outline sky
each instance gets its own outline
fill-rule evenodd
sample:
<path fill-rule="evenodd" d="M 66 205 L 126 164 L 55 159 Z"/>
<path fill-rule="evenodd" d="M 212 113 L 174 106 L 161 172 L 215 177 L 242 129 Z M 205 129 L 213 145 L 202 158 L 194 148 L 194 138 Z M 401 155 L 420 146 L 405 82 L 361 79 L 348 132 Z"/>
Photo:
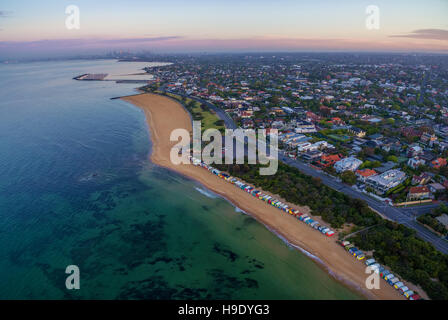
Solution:
<path fill-rule="evenodd" d="M 157 53 L 179 52 L 322 51 L 415 51 L 448 53 L 448 0 L 297 0 L 255 1 L 243 0 L 209 1 L 199 0 L 169 1 L 117 0 L 113 1 L 99 0 L 41 0 L 37 1 L 13 0 L 1 0 L 0 5 L 0 58 L 54 55 L 70 55 L 102 53 L 112 50 L 145 50 Z M 74 4 L 79 10 L 79 29 L 67 29 L 66 20 L 70 17 L 65 8 Z M 366 20 L 378 22 L 378 29 L 366 28 Z M 379 8 L 378 14 L 365 11 L 370 4 Z"/>

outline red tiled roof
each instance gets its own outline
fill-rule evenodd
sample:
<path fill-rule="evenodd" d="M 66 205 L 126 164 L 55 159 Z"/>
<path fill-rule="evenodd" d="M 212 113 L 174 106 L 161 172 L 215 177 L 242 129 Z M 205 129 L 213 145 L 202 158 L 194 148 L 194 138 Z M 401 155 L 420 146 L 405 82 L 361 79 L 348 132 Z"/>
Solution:
<path fill-rule="evenodd" d="M 442 158 L 437 158 L 437 159 L 432 161 L 432 164 L 435 166 L 440 166 L 438 167 L 445 166 L 447 163 L 446 159 Z"/>
<path fill-rule="evenodd" d="M 424 193 L 428 193 L 429 191 L 428 187 L 424 186 L 419 186 L 415 187 L 411 187 L 409 191 L 410 194 L 417 194 Z"/>
<path fill-rule="evenodd" d="M 339 155 L 335 154 L 336 155 L 324 155 L 320 158 L 324 161 L 329 162 L 333 161 L 336 162 L 340 160 L 340 159 Z"/>
<path fill-rule="evenodd" d="M 366 169 L 362 170 L 357 170 L 356 173 L 364 177 L 368 177 L 374 175 L 376 175 L 377 174 L 375 170 L 369 169 Z"/>

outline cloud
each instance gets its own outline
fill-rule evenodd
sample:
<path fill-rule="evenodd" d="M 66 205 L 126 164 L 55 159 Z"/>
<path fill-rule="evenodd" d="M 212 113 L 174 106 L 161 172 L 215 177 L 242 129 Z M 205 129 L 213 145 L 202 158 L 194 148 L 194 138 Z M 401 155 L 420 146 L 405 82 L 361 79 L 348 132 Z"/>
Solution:
<path fill-rule="evenodd" d="M 130 38 L 106 39 L 108 38 L 93 38 L 83 39 L 79 38 L 71 39 L 48 39 L 32 41 L 0 41 L 0 48 L 14 47 L 17 48 L 31 48 L 42 47 L 71 48 L 75 47 L 80 48 L 113 46 L 128 45 L 143 45 L 147 43 L 158 43 L 171 40 L 178 40 L 184 38 L 180 36 L 160 36 L 156 37 Z"/>
<path fill-rule="evenodd" d="M 124 49 L 137 50 L 150 50 L 154 52 L 250 52 L 277 51 L 381 51 L 406 52 L 410 50 L 414 52 L 441 52 L 448 53 L 448 42 L 444 41 L 429 44 L 425 41 L 417 42 L 407 38 L 398 39 L 389 37 L 374 42 L 367 39 L 345 39 L 304 38 L 269 36 L 246 38 L 229 38 L 225 39 L 215 38 L 193 38 L 174 35 L 170 36 L 153 35 L 152 37 L 128 38 L 95 38 L 51 39 L 32 41 L 0 41 L 0 57 L 10 58 L 15 57 L 43 56 L 47 57 L 56 56 L 70 56 L 94 53 L 103 53 L 108 50 Z"/>
<path fill-rule="evenodd" d="M 440 29 L 417 29 L 419 30 L 415 30 L 408 34 L 396 35 L 392 35 L 388 37 L 391 37 L 409 38 L 422 39 L 443 40 L 448 40 L 448 30 Z"/>
<path fill-rule="evenodd" d="M 0 18 L 5 18 L 11 16 L 11 12 L 10 11 L 0 10 Z"/>
<path fill-rule="evenodd" d="M 178 36 L 162 36 L 158 37 L 152 37 L 138 38 L 118 39 L 105 39 L 100 41 L 100 42 L 105 43 L 127 43 L 148 42 L 154 42 L 161 41 L 174 40 L 181 39 L 184 37 Z"/>

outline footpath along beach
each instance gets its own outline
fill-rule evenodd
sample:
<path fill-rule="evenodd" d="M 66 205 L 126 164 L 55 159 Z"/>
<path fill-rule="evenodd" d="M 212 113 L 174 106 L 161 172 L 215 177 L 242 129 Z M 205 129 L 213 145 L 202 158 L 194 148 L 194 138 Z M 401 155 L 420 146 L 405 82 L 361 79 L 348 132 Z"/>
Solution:
<path fill-rule="evenodd" d="M 393 288 L 380 279 L 380 289 L 374 290 L 368 290 L 365 286 L 365 281 L 368 276 L 365 272 L 365 265 L 349 255 L 341 246 L 336 243 L 336 239 L 327 237 L 297 220 L 292 216 L 282 212 L 222 179 L 199 167 L 189 164 L 174 165 L 170 160 L 170 150 L 177 142 L 170 142 L 170 134 L 174 129 L 183 128 L 191 132 L 192 128 L 191 118 L 181 104 L 169 98 L 159 95 L 146 93 L 123 97 L 122 99 L 142 109 L 147 120 L 153 145 L 150 160 L 160 166 L 170 169 L 199 182 L 207 188 L 223 197 L 258 220 L 270 229 L 288 241 L 292 245 L 303 249 L 314 255 L 325 269 L 338 280 L 350 287 L 355 289 L 369 299 L 405 299 Z M 309 214 L 309 208 L 290 205 L 304 213 Z"/>

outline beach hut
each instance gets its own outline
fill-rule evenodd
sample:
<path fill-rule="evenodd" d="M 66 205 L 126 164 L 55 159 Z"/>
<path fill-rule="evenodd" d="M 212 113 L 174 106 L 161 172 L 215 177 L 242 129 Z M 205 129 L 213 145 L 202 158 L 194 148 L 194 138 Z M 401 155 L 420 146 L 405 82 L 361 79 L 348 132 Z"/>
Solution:
<path fill-rule="evenodd" d="M 394 286 L 395 283 L 401 281 L 397 278 L 399 277 L 395 277 L 393 278 L 389 278 L 387 281 L 389 285 Z"/>
<path fill-rule="evenodd" d="M 402 286 L 402 287 L 398 289 L 401 294 L 405 294 L 403 293 L 407 291 L 410 289 L 406 286 Z"/>
<path fill-rule="evenodd" d="M 386 276 L 390 274 L 390 271 L 386 269 L 380 273 L 380 276 L 385 279 Z"/>
<path fill-rule="evenodd" d="M 371 258 L 369 260 L 368 258 L 365 262 L 365 265 L 369 266 L 375 263 L 376 261 L 375 259 Z"/>
<path fill-rule="evenodd" d="M 422 300 L 422 299 L 418 294 L 414 294 L 410 296 L 409 299 L 410 300 Z"/>
<path fill-rule="evenodd" d="M 404 283 L 401 281 L 399 281 L 394 284 L 394 288 L 398 290 L 400 288 L 404 286 Z"/>
<path fill-rule="evenodd" d="M 351 248 L 355 246 L 353 244 L 349 244 L 345 246 L 345 248 L 347 251 Z M 324 234 L 325 229 L 322 231 Z"/>
<path fill-rule="evenodd" d="M 413 294 L 414 296 L 414 291 L 410 290 L 409 290 L 405 292 L 404 291 L 404 296 L 409 299 Z"/>
<path fill-rule="evenodd" d="M 387 282 L 389 279 L 393 279 L 395 276 L 391 273 L 390 273 L 385 276 L 384 277 L 384 278 Z"/>
<path fill-rule="evenodd" d="M 341 244 L 344 248 L 345 247 L 351 243 L 348 241 L 342 241 Z"/>
<path fill-rule="evenodd" d="M 379 263 L 374 263 L 370 265 L 369 266 L 374 272 L 378 274 L 379 272 L 379 268 L 381 267 Z"/>
<path fill-rule="evenodd" d="M 358 251 L 353 252 L 353 256 L 357 257 L 358 256 L 363 254 L 364 253 L 360 250 L 356 250 Z"/>

